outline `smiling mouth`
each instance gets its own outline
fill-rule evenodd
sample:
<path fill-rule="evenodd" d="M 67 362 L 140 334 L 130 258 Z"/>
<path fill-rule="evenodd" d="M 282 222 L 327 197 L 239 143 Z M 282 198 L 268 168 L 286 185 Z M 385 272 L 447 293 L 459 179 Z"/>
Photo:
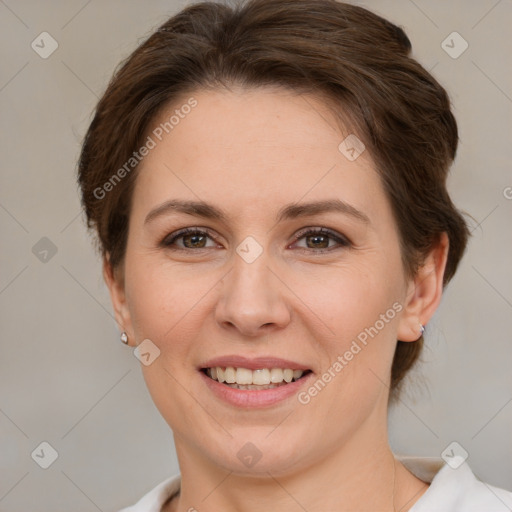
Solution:
<path fill-rule="evenodd" d="M 214 367 L 201 369 L 209 378 L 232 388 L 244 390 L 263 390 L 270 389 L 286 385 L 299 380 L 311 372 L 311 370 L 302 370 L 271 368 L 265 368 L 253 370 L 245 368 L 225 367 Z"/>

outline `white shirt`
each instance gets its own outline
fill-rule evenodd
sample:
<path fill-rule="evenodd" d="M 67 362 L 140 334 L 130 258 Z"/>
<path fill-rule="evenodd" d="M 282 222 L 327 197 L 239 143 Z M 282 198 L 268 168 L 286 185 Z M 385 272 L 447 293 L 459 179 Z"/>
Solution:
<path fill-rule="evenodd" d="M 512 492 L 507 491 L 487 484 L 477 479 L 466 462 L 454 470 L 440 458 L 401 457 L 396 455 L 396 459 L 403 463 L 416 477 L 431 485 L 410 510 L 410 512 L 512 512 Z M 121 510 L 118 512 L 161 512 L 161 508 L 168 499 L 179 491 L 181 479 L 179 474 L 165 480 L 146 494 L 133 506 Z"/>

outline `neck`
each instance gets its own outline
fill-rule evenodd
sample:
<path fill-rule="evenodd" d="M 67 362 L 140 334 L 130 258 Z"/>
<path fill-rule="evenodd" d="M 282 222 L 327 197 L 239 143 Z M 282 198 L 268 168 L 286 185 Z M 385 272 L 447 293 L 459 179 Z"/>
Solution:
<path fill-rule="evenodd" d="M 408 472 L 400 463 L 395 461 L 387 440 L 387 431 L 385 427 L 377 430 L 370 427 L 376 424 L 369 421 L 354 433 L 351 440 L 337 450 L 315 460 L 299 464 L 298 469 L 279 474 L 270 471 L 254 476 L 239 475 L 232 471 L 222 469 L 197 452 L 180 437 L 174 436 L 180 465 L 182 482 L 180 494 L 165 511 L 182 512 L 200 510 L 205 512 L 222 510 L 226 512 L 244 511 L 249 512 L 265 510 L 296 511 L 301 509 L 310 511 L 337 510 L 343 503 L 343 509 L 368 512 L 377 510 L 393 512 L 397 510 L 407 512 L 429 486 Z"/>

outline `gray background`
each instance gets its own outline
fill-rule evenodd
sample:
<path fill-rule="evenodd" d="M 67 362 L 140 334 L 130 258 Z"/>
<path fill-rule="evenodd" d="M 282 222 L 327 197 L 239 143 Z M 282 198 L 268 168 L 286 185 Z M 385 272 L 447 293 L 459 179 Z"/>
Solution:
<path fill-rule="evenodd" d="M 178 471 L 171 432 L 153 404 L 143 381 L 138 360 L 120 343 L 107 291 L 102 281 L 100 263 L 84 227 L 75 180 L 75 166 L 81 141 L 95 105 L 118 62 L 129 54 L 144 37 L 186 3 L 175 1 L 28 1 L 0 0 L 0 109 L 1 143 L 0 222 L 1 234 L 0 291 L 1 339 L 0 366 L 0 511 L 111 511 L 132 503 L 159 482 Z M 449 90 L 460 127 L 461 145 L 448 185 L 457 206 L 474 216 L 472 241 L 458 273 L 446 291 L 440 310 L 428 327 L 424 363 L 411 377 L 409 390 L 390 416 L 391 444 L 398 454 L 437 456 L 454 440 L 468 450 L 470 467 L 482 480 L 512 490 L 512 374 L 511 370 L 512 256 L 512 175 L 510 169 L 512 115 L 512 76 L 510 72 L 512 1 L 372 0 L 359 3 L 403 26 L 410 37 L 416 57 Z M 30 46 L 42 31 L 48 31 L 60 46 L 48 59 L 42 59 Z M 55 462 L 46 470 L 39 467 L 30 455 L 45 440 L 59 453 Z M 455 30 L 470 44 L 459 58 L 450 57 L 440 44 Z M 45 237 L 52 241 L 58 252 L 44 255 Z"/>

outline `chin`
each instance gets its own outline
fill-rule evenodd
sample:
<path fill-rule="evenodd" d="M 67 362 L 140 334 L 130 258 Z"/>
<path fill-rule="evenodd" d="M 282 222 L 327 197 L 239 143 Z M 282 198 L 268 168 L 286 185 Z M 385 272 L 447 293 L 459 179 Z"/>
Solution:
<path fill-rule="evenodd" d="M 207 443 L 203 437 L 201 444 L 205 454 L 210 453 L 209 458 L 215 465 L 235 474 L 242 476 L 264 477 L 268 478 L 269 473 L 273 475 L 283 475 L 296 471 L 304 454 L 304 447 L 307 443 L 307 437 L 302 441 L 291 436 L 284 430 L 280 433 L 274 432 L 276 424 L 268 426 L 248 429 L 244 428 L 229 430 L 233 437 L 223 436 L 223 440 L 215 439 L 210 439 Z M 216 451 L 211 453 L 212 446 L 216 446 Z M 294 430 L 295 436 L 298 432 Z"/>

